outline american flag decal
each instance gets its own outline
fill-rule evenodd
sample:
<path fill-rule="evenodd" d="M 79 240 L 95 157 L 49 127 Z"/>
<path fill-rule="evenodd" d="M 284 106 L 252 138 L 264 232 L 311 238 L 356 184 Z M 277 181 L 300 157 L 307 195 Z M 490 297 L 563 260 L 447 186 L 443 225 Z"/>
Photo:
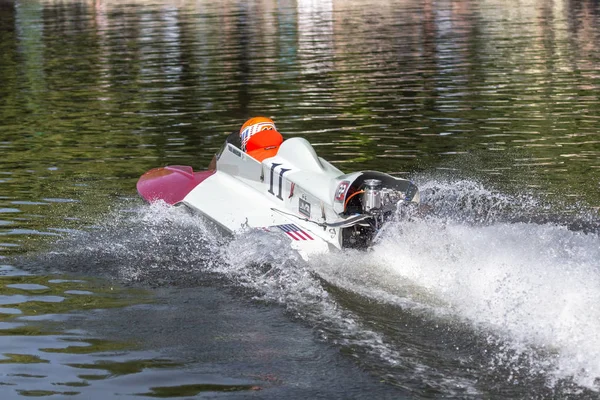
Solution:
<path fill-rule="evenodd" d="M 308 233 L 300 228 L 293 224 L 286 224 L 284 225 L 277 225 L 278 228 L 285 232 L 288 236 L 297 241 L 302 240 L 314 240 Z"/>

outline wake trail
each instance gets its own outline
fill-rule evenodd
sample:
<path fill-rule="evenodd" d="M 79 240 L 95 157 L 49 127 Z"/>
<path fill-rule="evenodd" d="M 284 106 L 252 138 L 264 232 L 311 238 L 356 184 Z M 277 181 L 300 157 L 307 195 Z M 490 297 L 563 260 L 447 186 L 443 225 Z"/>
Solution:
<path fill-rule="evenodd" d="M 497 349 L 490 361 L 490 368 L 503 367 L 520 369 L 522 360 L 527 359 L 529 374 L 543 374 L 551 386 L 561 379 L 571 380 L 578 385 L 599 391 L 600 368 L 600 238 L 597 229 L 577 230 L 560 223 L 508 222 L 526 213 L 534 220 L 541 213 L 547 215 L 552 208 L 542 207 L 539 200 L 529 196 L 515 197 L 493 192 L 474 182 L 462 181 L 455 184 L 433 182 L 421 186 L 426 196 L 428 188 L 435 188 L 426 199 L 431 212 L 424 217 L 405 216 L 387 226 L 371 252 L 362 255 L 354 254 L 351 258 L 331 259 L 322 272 L 328 279 L 361 295 L 421 313 L 428 313 L 431 318 L 452 318 L 470 324 L 474 330 L 488 336 Z M 581 214 L 581 219 L 593 222 L 593 212 Z"/>
<path fill-rule="evenodd" d="M 180 209 L 159 203 L 127 210 L 109 217 L 91 229 L 65 239 L 43 257 L 43 264 L 56 268 L 115 277 L 125 282 L 154 285 L 185 286 L 205 284 L 242 288 L 255 299 L 282 305 L 293 316 L 309 323 L 323 339 L 381 361 L 392 371 L 401 368 L 403 378 L 427 383 L 449 394 L 477 393 L 477 383 L 469 376 L 447 376 L 441 380 L 435 366 L 411 353 L 386 332 L 368 323 L 362 312 L 341 304 L 331 288 L 337 288 L 413 314 L 426 321 L 459 321 L 486 338 L 494 350 L 487 359 L 491 371 L 502 368 L 517 372 L 523 370 L 522 359 L 526 360 L 529 374 L 544 376 L 550 388 L 561 380 L 571 380 L 581 387 L 597 390 L 600 373 L 600 239 L 593 212 L 580 211 L 572 218 L 586 222 L 587 229 L 575 230 L 568 223 L 550 222 L 547 216 L 564 210 L 530 195 L 514 196 L 492 191 L 475 181 L 428 181 L 419 184 L 427 211 L 426 215 L 403 215 L 385 227 L 371 251 L 363 252 L 349 250 L 322 255 L 307 262 L 289 248 L 288 238 L 269 232 L 246 232 L 233 238 L 220 235 L 211 224 Z"/>

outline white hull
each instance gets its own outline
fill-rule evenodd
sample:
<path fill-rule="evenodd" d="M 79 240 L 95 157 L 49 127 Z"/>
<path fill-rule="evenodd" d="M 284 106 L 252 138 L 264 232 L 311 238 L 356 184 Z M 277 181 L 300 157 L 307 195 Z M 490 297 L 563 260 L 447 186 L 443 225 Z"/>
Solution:
<path fill-rule="evenodd" d="M 303 138 L 290 138 L 282 144 L 276 156 L 259 162 L 227 143 L 218 157 L 216 172 L 193 173 L 189 167 L 173 167 L 150 171 L 138 181 L 138 192 L 148 200 L 169 197 L 168 201 L 174 204 L 182 204 L 205 216 L 223 229 L 233 234 L 251 229 L 263 229 L 284 234 L 289 238 L 291 247 L 299 252 L 305 260 L 313 255 L 347 247 L 350 235 L 347 229 L 353 229 L 356 236 L 360 230 L 369 230 L 374 220 L 383 218 L 376 208 L 369 213 L 360 203 L 368 200 L 358 195 L 364 191 L 366 179 L 373 177 L 383 181 L 384 186 L 393 186 L 394 190 L 389 192 L 404 202 L 419 202 L 418 189 L 408 181 L 392 177 L 386 174 L 368 171 L 345 174 L 317 155 L 311 145 Z M 192 189 L 173 196 L 171 192 L 180 190 L 182 180 Z M 352 201 L 350 192 L 360 190 Z"/>

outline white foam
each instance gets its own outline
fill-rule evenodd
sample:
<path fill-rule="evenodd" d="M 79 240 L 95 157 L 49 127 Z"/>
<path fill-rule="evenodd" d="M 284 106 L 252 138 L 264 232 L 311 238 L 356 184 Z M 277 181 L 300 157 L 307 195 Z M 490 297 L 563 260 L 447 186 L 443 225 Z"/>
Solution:
<path fill-rule="evenodd" d="M 596 381 L 600 376 L 600 239 L 597 233 L 575 232 L 557 224 L 509 223 L 511 213 L 548 211 L 536 198 L 525 196 L 515 197 L 492 191 L 475 182 L 464 181 L 457 184 L 430 182 L 421 186 L 431 195 L 424 200 L 434 211 L 427 217 L 405 219 L 387 226 L 371 252 L 346 251 L 316 258 L 307 263 L 291 249 L 287 237 L 257 230 L 240 235 L 227 242 L 215 236 L 203 220 L 168 206 L 156 204 L 133 217 L 134 222 L 144 225 L 145 242 L 180 235 L 176 241 L 184 246 L 185 260 L 181 267 L 186 268 L 201 263 L 201 269 L 227 277 L 230 282 L 249 288 L 258 299 L 277 302 L 293 314 L 307 320 L 325 337 L 332 331 L 338 343 L 358 346 L 392 365 L 407 361 L 402 352 L 381 333 L 367 327 L 356 313 L 339 305 L 323 285 L 323 281 L 340 288 L 415 312 L 428 319 L 449 318 L 464 322 L 500 345 L 490 359 L 490 367 L 501 365 L 517 369 L 523 366 L 511 364 L 513 354 L 523 356 L 531 362 L 532 372 L 547 375 L 549 386 L 558 379 L 567 378 L 582 386 L 597 390 Z M 193 240 L 208 242 L 213 262 L 195 254 Z M 164 260 L 155 254 L 153 260 L 173 268 L 167 253 Z M 415 371 L 423 371 L 427 366 L 413 365 Z M 460 382 L 465 387 L 476 387 L 472 382 Z M 139 235 L 139 226 L 131 232 Z"/>
<path fill-rule="evenodd" d="M 477 330 L 491 333 L 504 342 L 504 346 L 491 363 L 506 363 L 511 354 L 523 355 L 532 360 L 537 371 L 546 374 L 550 384 L 561 378 L 573 379 L 575 383 L 598 391 L 597 381 L 600 377 L 600 241 L 599 235 L 571 231 L 562 226 L 552 224 L 508 223 L 486 221 L 486 225 L 466 223 L 460 214 L 459 222 L 450 217 L 431 217 L 396 223 L 389 226 L 372 252 L 362 258 L 354 256 L 351 263 L 354 267 L 345 272 L 355 277 L 344 277 L 344 270 L 335 261 L 326 275 L 338 283 L 359 293 L 404 307 L 429 311 L 434 317 L 450 316 L 469 323 Z"/>

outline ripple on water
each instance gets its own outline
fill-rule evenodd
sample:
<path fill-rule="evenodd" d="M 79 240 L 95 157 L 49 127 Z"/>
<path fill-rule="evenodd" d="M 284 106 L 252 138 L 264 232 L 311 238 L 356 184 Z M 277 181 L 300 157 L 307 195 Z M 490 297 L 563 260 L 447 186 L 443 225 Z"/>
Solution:
<path fill-rule="evenodd" d="M 80 295 L 94 295 L 94 293 L 89 291 L 81 290 L 68 290 L 64 292 L 65 294 Z"/>
<path fill-rule="evenodd" d="M 22 314 L 22 311 L 16 308 L 10 308 L 0 307 L 0 313 L 2 314 L 6 314 L 15 315 Z"/>
<path fill-rule="evenodd" d="M 9 284 L 4 287 L 11 288 L 25 290 L 33 290 L 31 291 L 40 290 L 45 290 L 50 288 L 47 286 L 42 285 L 38 284 L 32 284 L 25 283 L 21 284 Z"/>
<path fill-rule="evenodd" d="M 6 305 L 21 304 L 29 302 L 59 303 L 64 301 L 65 299 L 64 297 L 52 295 L 44 296 L 36 296 L 14 295 L 0 295 L 0 305 Z"/>

